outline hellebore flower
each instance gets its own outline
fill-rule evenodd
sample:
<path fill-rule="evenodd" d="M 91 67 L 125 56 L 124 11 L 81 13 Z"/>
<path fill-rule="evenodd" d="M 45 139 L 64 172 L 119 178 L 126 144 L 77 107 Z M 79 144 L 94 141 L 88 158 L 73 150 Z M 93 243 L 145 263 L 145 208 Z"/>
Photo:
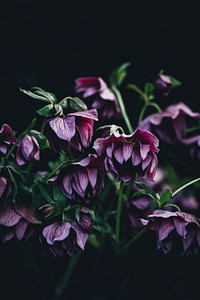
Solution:
<path fill-rule="evenodd" d="M 51 252 L 52 252 L 54 256 L 58 256 L 62 257 L 68 254 L 69 256 L 73 256 L 77 251 L 81 249 L 84 250 L 85 245 L 88 237 L 88 234 L 83 230 L 80 227 L 76 222 L 64 222 L 62 223 L 56 222 L 45 227 L 42 232 L 42 236 L 41 241 L 45 240 L 46 244 Z"/>
<path fill-rule="evenodd" d="M 162 249 L 165 255 L 172 250 L 173 236 L 181 237 L 180 238 L 183 244 L 184 252 L 186 251 L 191 244 L 194 238 L 193 232 L 188 231 L 188 228 L 195 228 L 194 233 L 196 233 L 196 228 L 199 232 L 200 225 L 197 218 L 192 214 L 180 211 L 173 212 L 159 209 L 154 211 L 153 214 L 148 215 L 147 220 L 141 219 L 143 225 L 148 225 L 149 229 L 157 232 L 157 245 L 158 249 Z M 199 235 L 199 246 L 200 244 L 200 233 Z"/>
<path fill-rule="evenodd" d="M 169 76 L 162 74 L 161 74 L 155 79 L 154 84 L 157 90 L 160 91 L 163 95 L 168 96 L 171 91 L 172 86 L 172 82 Z"/>
<path fill-rule="evenodd" d="M 42 223 L 38 220 L 37 220 L 34 214 L 33 210 L 24 205 L 18 204 L 13 204 L 13 205 L 6 203 L 5 202 L 3 207 L 1 207 L 0 214 L 0 233 L 3 244 L 4 243 L 10 240 L 15 237 L 16 237 L 16 239 L 20 241 L 26 239 L 32 235 L 33 231 L 32 225 L 34 224 L 38 224 Z"/>
<path fill-rule="evenodd" d="M 192 159 L 200 161 L 200 135 L 196 135 L 198 136 L 187 137 L 189 138 L 184 138 L 182 139 L 182 143 L 188 146 L 189 147 L 189 151 L 192 158 Z"/>
<path fill-rule="evenodd" d="M 7 153 L 8 149 L 8 147 L 12 144 L 16 142 L 16 138 L 11 128 L 8 124 L 3 124 L 2 128 L 0 130 L 0 152 L 5 155 Z"/>
<path fill-rule="evenodd" d="M 97 196 L 101 191 L 104 186 L 105 174 L 103 160 L 95 154 L 89 154 L 87 157 L 78 162 L 73 163 L 62 169 L 58 175 L 49 180 L 49 182 L 55 183 L 59 182 L 61 185 L 61 189 L 64 194 L 70 199 L 77 200 L 83 200 L 87 202 Z"/>
<path fill-rule="evenodd" d="M 108 137 L 97 138 L 94 142 L 93 147 L 99 155 L 104 155 L 105 169 L 107 171 L 114 175 L 117 180 L 121 180 L 126 183 L 130 182 L 134 177 L 136 173 L 140 176 L 144 176 L 149 180 L 153 181 L 156 171 L 158 160 L 156 155 L 159 151 L 158 146 L 160 141 L 150 131 L 137 129 L 136 131 L 129 135 L 124 134 L 120 134 L 116 131 Z"/>
<path fill-rule="evenodd" d="M 70 152 L 74 149 L 81 151 L 85 148 L 89 146 L 92 139 L 93 133 L 93 129 L 94 121 L 98 121 L 98 115 L 96 109 L 87 110 L 83 111 L 70 113 L 62 117 L 56 117 L 49 120 L 47 122 L 44 129 L 44 133 L 47 137 L 53 149 L 56 151 L 64 150 L 62 151 Z"/>
<path fill-rule="evenodd" d="M 11 186 L 10 182 L 6 177 L 2 176 L 0 176 L 0 200 L 1 198 L 5 198 L 5 199 L 10 195 L 11 191 Z"/>
<path fill-rule="evenodd" d="M 164 111 L 157 113 L 151 115 L 147 117 L 140 123 L 138 127 L 142 129 L 148 130 L 156 134 L 158 138 L 167 143 L 174 144 L 177 142 L 182 140 L 186 133 L 187 127 L 187 120 L 192 118 L 199 119 L 200 117 L 200 113 L 196 112 L 192 112 L 192 110 L 182 102 L 180 102 L 175 104 L 168 106 Z"/>
<path fill-rule="evenodd" d="M 19 141 L 19 143 L 17 149 L 16 156 L 16 160 L 18 164 L 18 165 L 22 165 L 26 164 L 26 163 L 34 160 L 39 161 L 40 159 L 40 148 L 37 140 L 34 136 L 26 135 Z"/>
<path fill-rule="evenodd" d="M 118 118 L 120 115 L 120 111 L 117 100 L 113 92 L 109 89 L 107 85 L 101 77 L 80 77 L 82 78 L 77 78 L 75 81 L 75 90 L 77 93 L 81 93 L 83 98 L 90 98 L 92 103 L 91 108 L 97 109 L 102 116 L 104 118 L 109 119 L 115 117 L 113 118 Z"/>

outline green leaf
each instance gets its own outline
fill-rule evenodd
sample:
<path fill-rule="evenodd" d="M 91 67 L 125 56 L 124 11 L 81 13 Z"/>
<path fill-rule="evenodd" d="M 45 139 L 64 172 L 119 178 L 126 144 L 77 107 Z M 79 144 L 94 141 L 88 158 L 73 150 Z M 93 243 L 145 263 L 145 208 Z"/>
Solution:
<path fill-rule="evenodd" d="M 126 63 L 125 63 L 120 66 L 113 71 L 110 76 L 109 81 L 111 86 L 120 86 L 124 80 L 127 75 L 127 69 L 126 71 L 127 67 L 131 64 L 128 62 Z"/>
<path fill-rule="evenodd" d="M 146 191 L 148 195 L 150 195 L 155 199 L 157 199 L 158 198 L 156 193 L 155 193 L 153 189 L 146 185 L 140 182 L 135 182 L 135 183 L 137 187 Z"/>
<path fill-rule="evenodd" d="M 71 108 L 77 111 L 83 111 L 88 109 L 85 103 L 79 98 L 77 97 L 73 97 L 75 98 L 70 98 L 69 100 L 69 104 Z"/>
<path fill-rule="evenodd" d="M 36 99 L 44 101 L 50 103 L 55 103 L 57 100 L 56 96 L 53 93 L 47 92 L 42 89 L 38 87 L 32 87 L 31 90 L 27 90 L 20 88 L 20 91 L 29 96 Z"/>
<path fill-rule="evenodd" d="M 44 199 L 49 203 L 53 204 L 56 202 L 54 202 L 52 194 L 48 186 L 43 184 L 40 182 L 38 182 L 38 187 L 41 194 Z"/>
<path fill-rule="evenodd" d="M 168 76 L 170 79 L 172 83 L 172 87 L 174 88 L 179 86 L 183 84 L 180 82 L 180 81 L 173 77 L 168 75 Z"/>
<path fill-rule="evenodd" d="M 41 150 L 42 149 L 50 148 L 50 147 L 48 139 L 44 136 L 44 134 L 36 130 L 32 130 L 29 132 L 31 136 L 34 136 L 37 140 L 39 144 Z"/>
<path fill-rule="evenodd" d="M 54 106 L 53 104 L 50 104 L 46 105 L 40 109 L 36 111 L 39 115 L 46 117 L 53 117 L 55 114 Z"/>
<path fill-rule="evenodd" d="M 64 209 L 66 207 L 67 201 L 66 197 L 62 192 L 59 186 L 54 186 L 53 189 L 53 197 L 55 201 L 55 203 L 57 203 L 59 207 L 63 208 Z"/>
<path fill-rule="evenodd" d="M 160 197 L 160 200 L 159 201 L 161 205 L 162 205 L 172 200 L 172 191 L 171 191 L 168 189 L 164 189 Z"/>

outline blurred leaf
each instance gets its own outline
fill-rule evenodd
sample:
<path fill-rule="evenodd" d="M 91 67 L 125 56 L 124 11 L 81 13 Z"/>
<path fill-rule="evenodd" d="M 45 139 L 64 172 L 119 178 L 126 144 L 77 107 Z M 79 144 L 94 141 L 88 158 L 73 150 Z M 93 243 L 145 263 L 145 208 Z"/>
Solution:
<path fill-rule="evenodd" d="M 171 201 L 172 199 L 172 191 L 171 191 L 168 189 L 164 189 L 160 197 L 160 200 L 159 201 L 162 206 L 164 204 Z"/>
<path fill-rule="evenodd" d="M 146 185 L 140 182 L 135 182 L 136 186 L 141 189 L 145 190 L 147 193 L 147 194 L 151 195 L 154 199 L 157 199 L 158 198 L 156 193 L 155 193 L 153 189 Z"/>
<path fill-rule="evenodd" d="M 175 78 L 171 76 L 168 76 L 170 79 L 172 83 L 172 87 L 174 88 L 179 86 L 183 84 L 178 80 Z"/>
<path fill-rule="evenodd" d="M 144 87 L 144 91 L 150 101 L 151 100 L 155 97 L 153 95 L 154 89 L 154 85 L 151 83 L 146 83 Z"/>
<path fill-rule="evenodd" d="M 120 66 L 113 71 L 110 76 L 109 81 L 111 86 L 120 86 L 124 80 L 127 75 L 127 70 L 126 72 L 127 67 L 131 64 L 128 62 L 126 63 L 125 63 Z"/>

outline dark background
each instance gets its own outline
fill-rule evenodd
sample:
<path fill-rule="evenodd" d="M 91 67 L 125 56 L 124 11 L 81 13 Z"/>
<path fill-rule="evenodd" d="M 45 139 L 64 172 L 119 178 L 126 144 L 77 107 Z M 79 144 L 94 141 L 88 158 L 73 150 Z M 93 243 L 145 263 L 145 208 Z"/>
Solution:
<path fill-rule="evenodd" d="M 20 86 L 26 88 L 37 85 L 62 97 L 73 94 L 74 78 L 82 76 L 100 76 L 107 80 L 112 70 L 124 62 L 131 62 L 128 75 L 131 81 L 141 86 L 146 82 L 152 80 L 161 69 L 180 80 L 184 84 L 173 96 L 178 101 L 185 101 L 194 109 L 199 110 L 199 69 L 200 65 L 199 26 L 198 8 L 191 4 L 177 3 L 165 1 L 158 3 L 150 1 L 126 2 L 109 2 L 95 1 L 91 3 L 66 1 L 63 5 L 59 3 L 38 4 L 32 1 L 24 3 L 14 3 L 1 4 L 0 17 L 0 86 L 1 96 L 0 123 L 8 122 L 14 130 L 24 130 L 29 123 L 40 103 L 25 96 L 19 90 Z M 93 252 L 85 254 L 88 265 L 80 265 L 80 270 L 85 270 L 84 274 L 77 272 L 70 289 L 63 299 L 84 299 L 81 295 L 85 295 L 85 290 L 95 286 L 97 296 L 97 300 L 117 299 L 113 290 L 113 286 L 119 286 L 121 281 L 120 270 L 131 274 L 128 280 L 125 299 L 145 300 L 152 298 L 156 299 L 193 300 L 198 299 L 198 281 L 194 271 L 198 270 L 199 256 L 188 258 L 181 258 L 176 255 L 166 257 L 150 247 L 148 252 L 148 245 L 139 244 L 141 248 L 137 248 L 131 257 L 125 259 L 124 266 L 114 264 L 109 258 L 109 253 L 96 276 L 97 282 L 92 281 L 88 274 L 93 260 Z M 39 277 L 34 267 L 35 263 L 32 252 L 28 252 L 12 243 L 8 245 L 0 246 L 0 264 L 2 300 L 13 299 L 14 295 L 18 299 L 50 299 L 53 287 L 51 283 L 50 266 L 48 258 L 44 258 L 38 249 L 35 253 L 40 272 Z M 63 262 L 59 259 L 54 261 L 55 274 L 57 281 L 61 278 L 64 267 Z M 94 299 L 88 297 L 84 300 Z"/>

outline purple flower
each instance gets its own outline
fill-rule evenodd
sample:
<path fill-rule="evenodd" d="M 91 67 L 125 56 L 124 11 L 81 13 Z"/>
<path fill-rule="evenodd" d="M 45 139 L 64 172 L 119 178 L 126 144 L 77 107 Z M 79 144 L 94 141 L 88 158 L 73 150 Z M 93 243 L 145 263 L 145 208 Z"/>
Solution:
<path fill-rule="evenodd" d="M 162 74 L 160 74 L 156 79 L 154 83 L 157 90 L 160 91 L 163 95 L 168 96 L 171 90 L 172 86 L 172 82 L 169 76 Z"/>
<path fill-rule="evenodd" d="M 45 227 L 42 232 L 42 237 L 41 241 L 45 240 L 46 244 L 51 252 L 52 252 L 54 256 L 58 256 L 62 257 L 66 255 L 67 254 L 70 256 L 74 255 L 75 252 L 81 249 L 84 250 L 85 245 L 88 237 L 88 234 L 83 230 L 80 227 L 76 222 L 68 223 L 70 222 L 64 222 L 62 223 L 56 222 Z"/>
<path fill-rule="evenodd" d="M 6 177 L 2 176 L 0 176 L 0 200 L 1 198 L 5 198 L 5 199 L 10 195 L 11 191 L 11 186 L 10 182 Z"/>
<path fill-rule="evenodd" d="M 184 251 L 183 253 L 185 253 L 194 240 L 194 236 L 196 233 L 196 229 L 199 232 L 200 225 L 197 218 L 192 214 L 180 211 L 173 212 L 159 209 L 154 211 L 153 214 L 148 215 L 147 220 L 141 219 L 143 225 L 148 225 L 150 230 L 156 231 L 157 235 L 157 243 L 158 249 L 162 249 L 165 254 L 171 251 L 172 247 L 173 240 L 174 234 L 176 238 L 178 237 L 181 239 Z M 193 228 L 195 230 L 190 230 Z M 199 237 L 200 238 L 200 234 Z"/>
<path fill-rule="evenodd" d="M 187 123 L 188 119 L 194 119 L 192 118 L 199 119 L 200 117 L 200 113 L 196 112 L 192 112 L 192 110 L 182 102 L 181 102 L 168 106 L 163 112 L 153 114 L 144 119 L 139 125 L 139 128 L 142 129 L 148 130 L 156 134 L 158 138 L 167 143 L 174 144 L 177 142 L 182 140 L 186 133 L 187 129 Z"/>
<path fill-rule="evenodd" d="M 78 200 L 83 200 L 87 202 L 99 195 L 99 194 L 104 186 L 105 175 L 104 166 L 102 159 L 95 154 L 89 154 L 87 157 L 78 162 L 69 165 L 61 170 L 59 174 L 55 177 L 48 181 L 56 184 L 59 183 L 61 184 L 61 188 L 63 192 L 69 199 Z"/>
<path fill-rule="evenodd" d="M 97 111 L 94 109 L 90 109 L 92 110 L 87 110 L 83 111 L 70 113 L 62 117 L 56 117 L 48 120 L 45 126 L 44 131 L 45 135 L 49 138 L 49 141 L 53 149 L 57 151 L 62 150 L 67 152 L 71 152 L 74 149 L 81 151 L 89 146 L 92 139 L 93 134 L 93 130 L 94 120 L 97 121 L 98 117 Z"/>
<path fill-rule="evenodd" d="M 136 173 L 140 176 L 145 176 L 149 180 L 153 181 L 156 171 L 158 160 L 156 155 L 159 151 L 158 146 L 160 141 L 150 131 L 137 129 L 136 131 L 129 135 L 123 134 L 119 134 L 117 131 L 107 137 L 99 138 L 96 139 L 93 146 L 97 153 L 104 156 L 105 169 L 112 174 L 118 179 L 116 180 L 121 180 L 127 183 L 133 179 Z"/>
<path fill-rule="evenodd" d="M 199 161 L 200 161 L 200 135 L 195 135 L 197 136 L 187 137 L 189 138 L 184 138 L 182 139 L 182 143 L 188 146 L 189 148 L 190 156 L 191 154 L 192 159 Z"/>
<path fill-rule="evenodd" d="M 107 119 L 114 118 L 118 118 L 120 115 L 120 111 L 117 100 L 113 92 L 109 89 L 107 85 L 101 77 L 80 77 L 82 78 L 77 78 L 75 81 L 75 89 L 77 93 L 81 93 L 83 98 L 90 98 L 92 102 L 91 107 L 97 109 L 102 116 L 102 117 Z"/>
<path fill-rule="evenodd" d="M 32 224 L 38 224 L 42 223 L 40 221 L 36 219 L 35 214 L 33 210 L 23 205 L 19 204 L 14 204 L 12 205 L 4 202 L 4 206 L 0 208 L 0 230 L 1 238 L 3 243 L 10 240 L 15 237 L 16 239 L 20 241 L 28 238 L 33 233 L 33 229 Z"/>
<path fill-rule="evenodd" d="M 5 155 L 7 153 L 8 149 L 8 147 L 12 144 L 16 142 L 16 137 L 15 137 L 11 128 L 8 124 L 3 124 L 3 125 L 0 131 L 0 152 Z"/>
<path fill-rule="evenodd" d="M 35 161 L 39 161 L 40 159 L 40 148 L 36 138 L 34 136 L 26 135 L 25 135 L 19 142 L 16 153 L 16 160 L 19 165 L 23 165 L 27 163 L 28 162 L 35 160 Z"/>

